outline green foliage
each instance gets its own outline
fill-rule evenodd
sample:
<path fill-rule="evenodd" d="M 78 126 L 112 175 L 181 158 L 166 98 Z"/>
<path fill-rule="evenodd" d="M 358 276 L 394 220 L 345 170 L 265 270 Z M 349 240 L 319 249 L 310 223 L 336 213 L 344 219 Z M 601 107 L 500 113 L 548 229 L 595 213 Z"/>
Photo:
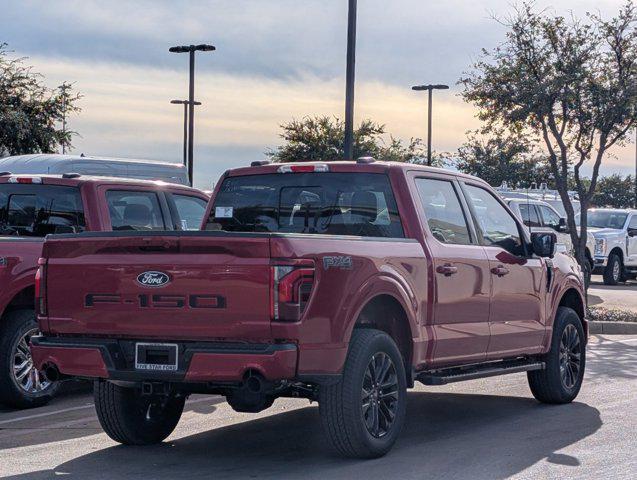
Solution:
<path fill-rule="evenodd" d="M 74 93 L 70 84 L 66 83 L 54 89 L 50 89 L 44 84 L 42 75 L 32 71 L 32 67 L 26 65 L 24 58 L 9 58 L 5 43 L 0 45 L 0 156 L 30 153 L 53 153 L 60 147 L 70 148 L 72 139 L 76 132 L 63 129 L 61 124 L 64 116 L 80 111 L 75 102 L 81 97 L 79 93 Z"/>
<path fill-rule="evenodd" d="M 522 132 L 543 144 L 553 178 L 566 210 L 568 223 L 578 259 L 583 266 L 586 237 L 586 211 L 595 192 L 601 164 L 609 148 L 625 142 L 627 132 L 636 125 L 637 117 L 637 13 L 631 1 L 627 1 L 616 16 L 607 22 L 596 15 L 588 14 L 586 21 L 549 15 L 547 10 L 538 12 L 531 3 L 523 3 L 511 17 L 503 22 L 508 28 L 505 41 L 490 52 L 484 51 L 484 56 L 461 81 L 465 88 L 462 96 L 479 108 L 479 117 L 491 128 L 503 128 Z M 574 211 L 567 192 L 571 175 L 582 205 L 582 230 L 576 228 Z M 585 182 L 580 170 L 589 163 L 592 171 L 590 182 Z"/>
<path fill-rule="evenodd" d="M 274 150 L 267 151 L 266 155 L 276 162 L 321 161 L 332 161 L 344 159 L 343 145 L 345 128 L 343 122 L 337 118 L 325 116 L 307 117 L 301 120 L 293 120 L 280 126 L 283 131 L 280 136 L 286 142 Z M 426 149 L 423 145 L 421 140 L 412 138 L 406 145 L 400 140 L 390 135 L 387 143 L 385 139 L 386 133 L 384 125 L 378 124 L 370 120 L 364 120 L 354 132 L 354 158 L 370 156 L 380 160 L 416 163 L 426 163 Z M 434 162 L 438 165 L 442 164 L 442 158 L 436 154 Z"/>
<path fill-rule="evenodd" d="M 461 171 L 478 177 L 486 181 L 493 186 L 500 186 L 505 182 L 511 187 L 527 188 L 534 182 L 538 185 L 544 182 L 550 183 L 551 175 L 547 168 L 546 158 L 540 154 L 526 136 L 518 132 L 509 132 L 502 129 L 491 131 L 486 130 L 469 132 L 467 140 L 458 150 L 457 154 L 456 167 Z"/>
<path fill-rule="evenodd" d="M 634 189 L 635 183 L 634 177 L 630 176 L 623 177 L 618 174 L 600 178 L 598 181 L 596 191 L 591 203 L 598 207 L 625 208 L 633 208 L 635 197 Z"/>

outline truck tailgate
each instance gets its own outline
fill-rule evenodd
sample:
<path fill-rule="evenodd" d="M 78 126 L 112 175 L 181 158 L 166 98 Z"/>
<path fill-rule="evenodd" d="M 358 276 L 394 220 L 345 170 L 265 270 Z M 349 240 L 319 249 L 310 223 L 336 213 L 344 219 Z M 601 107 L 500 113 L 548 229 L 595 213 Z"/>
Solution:
<path fill-rule="evenodd" d="M 79 237 L 46 239 L 43 256 L 47 259 L 46 276 L 47 318 L 43 318 L 42 327 L 54 334 L 83 334 L 139 338 L 202 340 L 230 338 L 254 341 L 270 339 L 270 295 L 269 236 L 246 236 L 207 232 L 181 233 L 177 235 L 144 235 L 136 232 L 130 235 L 94 234 Z"/>

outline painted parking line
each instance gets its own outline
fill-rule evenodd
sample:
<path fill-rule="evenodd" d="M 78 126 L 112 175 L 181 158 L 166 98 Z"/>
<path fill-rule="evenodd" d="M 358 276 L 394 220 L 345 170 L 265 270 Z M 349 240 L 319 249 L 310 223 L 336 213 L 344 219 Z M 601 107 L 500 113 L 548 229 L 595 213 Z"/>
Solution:
<path fill-rule="evenodd" d="M 0 425 L 21 421 L 29 420 L 39 418 L 75 411 L 94 407 L 93 403 L 80 406 L 67 408 L 53 411 L 13 418 L 8 420 L 0 421 Z"/>
<path fill-rule="evenodd" d="M 93 403 L 75 407 L 71 407 L 57 410 L 49 412 L 45 412 L 37 414 L 23 416 L 1 421 L 0 420 L 0 425 L 40 418 L 61 414 L 69 412 L 81 410 L 94 407 Z M 186 401 L 186 405 L 201 403 L 209 401 L 214 397 L 208 396 L 207 397 L 196 399 Z"/>

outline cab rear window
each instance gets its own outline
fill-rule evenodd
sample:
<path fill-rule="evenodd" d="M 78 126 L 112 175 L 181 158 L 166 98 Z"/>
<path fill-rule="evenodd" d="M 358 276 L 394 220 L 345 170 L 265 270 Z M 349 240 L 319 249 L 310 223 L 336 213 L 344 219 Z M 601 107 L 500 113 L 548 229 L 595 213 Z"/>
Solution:
<path fill-rule="evenodd" d="M 221 186 L 208 219 L 206 229 L 240 232 L 270 232 L 345 235 L 400 238 L 404 235 L 396 203 L 388 177 L 384 174 L 316 172 L 241 176 L 226 178 Z"/>
<path fill-rule="evenodd" d="M 35 184 L 0 184 L 0 235 L 17 236 L 43 237 L 49 234 L 66 233 L 78 233 L 85 230 L 85 220 L 80 192 L 77 188 L 64 186 Z"/>

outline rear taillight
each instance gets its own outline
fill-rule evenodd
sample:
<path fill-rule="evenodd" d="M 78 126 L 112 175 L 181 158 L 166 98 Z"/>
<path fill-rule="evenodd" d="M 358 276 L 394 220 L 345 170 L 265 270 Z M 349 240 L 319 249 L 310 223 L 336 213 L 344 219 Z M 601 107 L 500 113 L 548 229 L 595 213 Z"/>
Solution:
<path fill-rule="evenodd" d="M 35 280 L 35 297 L 37 314 L 43 316 L 47 315 L 46 283 L 46 260 L 41 257 L 38 261 L 38 269 L 36 273 Z"/>
<path fill-rule="evenodd" d="M 303 266 L 289 266 L 271 266 L 271 316 L 273 320 L 294 322 L 300 320 L 310 298 L 315 276 L 315 271 L 313 267 Z"/>

